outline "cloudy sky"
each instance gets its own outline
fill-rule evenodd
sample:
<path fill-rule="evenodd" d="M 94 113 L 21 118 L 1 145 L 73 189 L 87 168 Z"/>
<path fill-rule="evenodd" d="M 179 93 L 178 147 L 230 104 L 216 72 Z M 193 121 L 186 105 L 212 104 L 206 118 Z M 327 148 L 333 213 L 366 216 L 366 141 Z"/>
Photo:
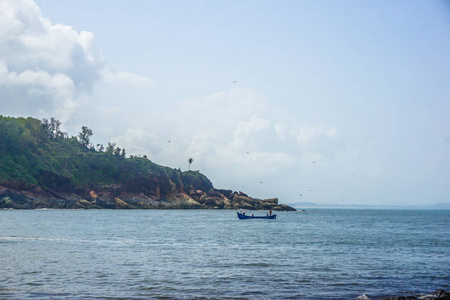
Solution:
<path fill-rule="evenodd" d="M 450 5 L 445 1 L 262 1 L 258 0 L 202 1 L 0 0 L 0 114 L 6 116 L 58 117 L 69 135 L 77 135 L 83 125 L 93 129 L 93 144 L 115 142 L 130 155 L 146 155 L 157 163 L 186 171 L 190 156 L 194 159 L 190 169 L 198 170 L 210 178 L 215 187 L 242 191 L 259 198 L 278 197 L 283 204 L 304 201 L 347 204 L 429 204 L 450 201 Z"/>

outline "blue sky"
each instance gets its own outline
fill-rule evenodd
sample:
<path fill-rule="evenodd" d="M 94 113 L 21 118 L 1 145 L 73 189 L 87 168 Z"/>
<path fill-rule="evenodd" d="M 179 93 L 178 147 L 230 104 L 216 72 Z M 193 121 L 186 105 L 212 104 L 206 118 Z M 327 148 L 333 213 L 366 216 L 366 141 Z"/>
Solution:
<path fill-rule="evenodd" d="M 189 156 L 195 159 L 191 167 L 207 175 L 216 187 L 243 191 L 259 198 L 278 197 L 283 204 L 303 201 L 350 204 L 427 204 L 450 201 L 450 14 L 450 5 L 443 1 L 86 1 L 20 1 L 0 0 L 0 90 L 0 115 L 46 117 L 56 116 L 62 120 L 65 130 L 75 136 L 84 124 L 93 129 L 93 143 L 115 142 L 129 154 L 146 155 L 155 162 L 175 168 L 187 169 Z"/>

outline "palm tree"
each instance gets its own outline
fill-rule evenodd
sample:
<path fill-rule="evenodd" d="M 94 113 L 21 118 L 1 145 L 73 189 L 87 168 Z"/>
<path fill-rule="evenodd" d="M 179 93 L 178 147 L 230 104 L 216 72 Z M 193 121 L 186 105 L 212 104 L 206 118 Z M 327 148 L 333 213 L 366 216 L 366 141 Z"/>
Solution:
<path fill-rule="evenodd" d="M 188 171 L 190 170 L 190 166 L 193 161 L 193 158 L 189 158 L 188 161 L 189 162 Z"/>

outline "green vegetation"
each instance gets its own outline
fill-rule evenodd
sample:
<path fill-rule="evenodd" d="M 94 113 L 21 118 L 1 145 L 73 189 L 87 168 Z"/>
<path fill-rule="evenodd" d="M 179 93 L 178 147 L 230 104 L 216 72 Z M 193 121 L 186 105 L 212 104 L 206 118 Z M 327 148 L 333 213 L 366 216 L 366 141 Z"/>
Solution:
<path fill-rule="evenodd" d="M 33 118 L 16 118 L 0 116 L 0 184 L 12 188 L 24 190 L 34 186 L 39 186 L 50 189 L 70 192 L 81 186 L 93 186 L 105 188 L 112 185 L 122 184 L 126 191 L 153 194 L 158 193 L 167 194 L 175 189 L 183 191 L 183 183 L 182 178 L 188 180 L 187 185 L 192 188 L 201 189 L 195 184 L 205 181 L 199 179 L 202 175 L 197 172 L 185 172 L 187 175 L 178 170 L 158 165 L 147 159 L 146 155 L 142 157 L 132 156 L 126 159 L 126 150 L 118 147 L 113 143 L 109 143 L 105 149 L 102 145 L 93 146 L 89 139 L 93 134 L 92 130 L 83 125 L 78 137 L 68 137 L 67 133 L 60 131 L 61 122 L 53 118 L 41 121 Z"/>
<path fill-rule="evenodd" d="M 212 189 L 213 189 L 213 185 L 209 179 L 198 171 L 189 171 L 187 172 L 183 172 L 182 175 L 182 181 L 184 186 L 184 190 L 186 191 L 194 189 L 197 189 L 208 192 Z"/>

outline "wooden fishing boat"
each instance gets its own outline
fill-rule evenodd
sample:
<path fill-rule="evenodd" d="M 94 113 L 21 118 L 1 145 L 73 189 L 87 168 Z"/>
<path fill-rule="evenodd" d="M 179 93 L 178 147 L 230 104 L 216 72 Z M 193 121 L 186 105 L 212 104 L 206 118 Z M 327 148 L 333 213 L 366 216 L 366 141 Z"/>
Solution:
<path fill-rule="evenodd" d="M 239 219 L 276 219 L 276 214 L 264 216 L 253 216 L 247 215 L 237 212 L 237 215 Z"/>

